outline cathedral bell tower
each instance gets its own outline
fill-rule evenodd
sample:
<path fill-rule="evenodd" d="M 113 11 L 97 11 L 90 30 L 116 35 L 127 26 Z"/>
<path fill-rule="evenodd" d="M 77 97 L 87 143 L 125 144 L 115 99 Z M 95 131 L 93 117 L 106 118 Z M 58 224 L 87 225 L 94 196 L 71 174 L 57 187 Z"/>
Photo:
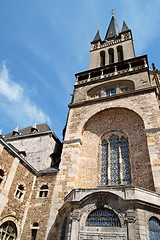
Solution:
<path fill-rule="evenodd" d="M 100 37 L 99 30 L 97 32 L 95 36 L 95 37 L 91 43 L 91 51 L 90 56 L 89 69 L 91 69 L 96 68 L 115 63 L 130 59 L 135 57 L 132 35 L 131 31 L 126 24 L 124 20 L 123 23 L 122 30 L 121 32 L 119 28 L 114 17 L 113 13 L 112 12 L 112 17 L 109 26 L 104 40 L 102 41 Z"/>
<path fill-rule="evenodd" d="M 55 187 L 54 197 L 52 222 L 55 222 L 52 227 L 53 239 L 61 240 L 100 239 L 127 239 L 131 240 L 140 239 L 149 239 L 149 228 L 148 221 L 153 216 L 160 217 L 159 195 L 160 191 L 160 167 L 157 150 L 160 146 L 158 139 L 159 135 L 160 123 L 158 119 L 160 114 L 157 96 L 158 96 L 156 84 L 151 78 L 146 55 L 136 57 L 133 44 L 132 33 L 125 22 L 123 22 L 122 30 L 120 30 L 113 14 L 104 40 L 102 41 L 98 30 L 95 37 L 91 43 L 89 69 L 85 71 L 75 74 L 76 79 L 72 101 L 69 105 L 69 112 L 63 144 L 63 148 L 61 161 Z M 55 229 L 60 226 L 59 233 L 54 235 Z M 58 218 L 55 217 L 58 210 L 59 212 Z M 148 211 L 148 203 L 150 207 L 150 211 Z"/>

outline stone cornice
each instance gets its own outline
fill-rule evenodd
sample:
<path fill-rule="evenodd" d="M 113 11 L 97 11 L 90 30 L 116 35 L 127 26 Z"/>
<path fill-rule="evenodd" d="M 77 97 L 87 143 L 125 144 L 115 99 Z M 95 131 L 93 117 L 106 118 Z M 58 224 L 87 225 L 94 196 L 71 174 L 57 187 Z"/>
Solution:
<path fill-rule="evenodd" d="M 114 101 L 116 99 L 123 98 L 127 98 L 135 95 L 139 95 L 150 92 L 156 91 L 156 87 L 154 86 L 146 88 L 145 88 L 133 91 L 134 92 L 130 92 L 122 93 L 111 96 L 108 97 L 108 96 L 95 99 L 87 100 L 81 102 L 73 103 L 69 104 L 68 107 L 71 108 L 81 107 L 83 106 L 90 105 L 100 102 Z"/>

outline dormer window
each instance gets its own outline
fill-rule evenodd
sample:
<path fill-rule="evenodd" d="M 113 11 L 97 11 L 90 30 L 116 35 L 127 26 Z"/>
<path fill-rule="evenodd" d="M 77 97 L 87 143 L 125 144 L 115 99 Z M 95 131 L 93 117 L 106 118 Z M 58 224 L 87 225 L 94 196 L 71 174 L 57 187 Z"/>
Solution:
<path fill-rule="evenodd" d="M 124 59 L 123 53 L 123 49 L 122 46 L 118 46 L 117 48 L 118 62 L 125 60 Z"/>
<path fill-rule="evenodd" d="M 34 124 L 31 128 L 31 129 L 30 133 L 34 133 L 39 131 L 38 130 L 35 122 Z"/>
<path fill-rule="evenodd" d="M 100 54 L 100 67 L 105 66 L 105 51 L 101 51 Z"/>
<path fill-rule="evenodd" d="M 18 125 L 13 131 L 12 136 L 15 136 L 20 135 L 19 131 L 18 130 Z"/>
<path fill-rule="evenodd" d="M 114 49 L 112 48 L 111 47 L 108 51 L 109 57 L 109 64 L 115 63 L 114 62 Z"/>

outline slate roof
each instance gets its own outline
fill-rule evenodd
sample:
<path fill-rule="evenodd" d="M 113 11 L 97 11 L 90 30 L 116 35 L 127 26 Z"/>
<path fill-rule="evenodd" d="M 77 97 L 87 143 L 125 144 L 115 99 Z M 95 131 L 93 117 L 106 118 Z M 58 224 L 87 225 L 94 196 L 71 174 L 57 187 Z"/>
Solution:
<path fill-rule="evenodd" d="M 38 131 L 38 133 L 44 132 L 51 131 L 50 126 L 49 128 L 48 124 L 44 123 L 42 124 L 38 124 L 36 127 Z M 25 128 L 24 128 L 20 130 L 18 130 L 18 132 L 20 136 L 27 135 L 31 134 L 31 130 L 33 127 L 34 126 L 30 126 Z M 6 138 L 12 137 L 13 136 L 13 132 L 6 134 L 5 137 Z"/>
<path fill-rule="evenodd" d="M 97 43 L 95 42 L 101 41 L 101 39 L 99 34 L 99 30 L 98 30 L 92 42 L 93 43 Z"/>
<path fill-rule="evenodd" d="M 129 29 L 126 23 L 124 22 L 126 21 L 123 21 L 122 32 L 128 31 Z"/>
<path fill-rule="evenodd" d="M 121 32 L 117 23 L 113 15 L 112 17 L 105 37 L 105 40 L 118 36 L 120 32 Z"/>

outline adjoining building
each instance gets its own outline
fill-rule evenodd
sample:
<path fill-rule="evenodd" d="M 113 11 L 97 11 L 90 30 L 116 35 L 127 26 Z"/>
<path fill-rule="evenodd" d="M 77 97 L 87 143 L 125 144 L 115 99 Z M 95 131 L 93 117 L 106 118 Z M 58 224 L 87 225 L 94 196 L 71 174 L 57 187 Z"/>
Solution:
<path fill-rule="evenodd" d="M 12 133 L 1 137 L 0 142 L 0 212 L 1 216 L 0 221 L 1 239 L 43 240 L 84 240 L 115 239 L 132 240 L 139 239 L 143 240 L 160 239 L 160 121 L 159 98 L 160 94 L 159 73 L 153 65 L 153 70 L 149 70 L 147 55 L 135 57 L 132 33 L 124 21 L 121 31 L 113 14 L 104 40 L 102 40 L 98 30 L 91 44 L 89 70 L 75 74 L 76 78 L 72 100 L 69 106 L 69 112 L 64 134 L 63 146 L 54 133 L 46 124 L 35 125 L 21 130 L 15 129 Z"/>

